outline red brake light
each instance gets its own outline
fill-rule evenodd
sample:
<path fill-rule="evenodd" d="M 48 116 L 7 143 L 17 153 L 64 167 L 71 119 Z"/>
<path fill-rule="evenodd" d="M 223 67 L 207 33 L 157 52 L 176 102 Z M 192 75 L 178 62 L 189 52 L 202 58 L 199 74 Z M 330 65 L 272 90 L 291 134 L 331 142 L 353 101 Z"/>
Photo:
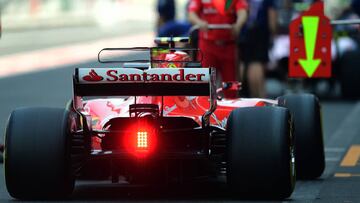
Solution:
<path fill-rule="evenodd" d="M 145 130 L 145 132 L 140 131 L 138 132 L 137 133 L 137 148 L 140 149 L 147 149 L 148 147 L 148 134 Z"/>
<path fill-rule="evenodd" d="M 140 158 L 144 158 L 151 155 L 156 150 L 157 142 L 157 134 L 155 129 L 151 126 L 144 124 L 140 126 L 139 125 L 131 126 L 127 134 L 123 136 L 123 145 L 127 151 L 128 152 L 136 157 Z"/>

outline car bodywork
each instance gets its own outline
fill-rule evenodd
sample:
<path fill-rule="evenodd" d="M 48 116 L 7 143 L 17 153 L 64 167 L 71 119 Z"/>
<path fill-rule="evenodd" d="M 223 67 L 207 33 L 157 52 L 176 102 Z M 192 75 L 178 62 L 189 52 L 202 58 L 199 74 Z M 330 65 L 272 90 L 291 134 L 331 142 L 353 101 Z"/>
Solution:
<path fill-rule="evenodd" d="M 204 160 L 208 161 L 210 157 L 217 157 L 216 165 L 223 170 L 217 170 L 216 173 L 223 173 L 226 153 L 226 123 L 231 112 L 235 109 L 243 107 L 270 106 L 277 106 L 277 100 L 261 99 L 229 98 L 219 97 L 216 88 L 216 71 L 212 68 L 196 68 L 189 68 L 182 64 L 178 65 L 181 61 L 171 62 L 165 60 L 165 56 L 177 50 L 164 49 L 161 57 L 157 54 L 157 59 L 162 58 L 154 64 L 154 58 L 141 66 L 134 63 L 123 64 L 124 68 L 79 68 L 75 70 L 74 79 L 74 96 L 71 108 L 81 116 L 82 126 L 75 134 L 81 134 L 87 132 L 92 136 L 87 150 L 89 155 L 88 160 L 111 162 L 121 163 L 121 160 L 132 160 L 141 165 L 148 160 Z M 141 133 L 146 130 L 148 150 L 137 150 L 136 140 L 131 141 L 131 136 L 136 137 L 136 133 Z M 128 166 L 119 164 L 111 173 L 116 183 L 118 175 L 124 175 L 119 172 Z M 154 52 L 153 48 L 141 48 Z M 173 77 L 171 78 L 163 78 L 164 75 Z"/>
<path fill-rule="evenodd" d="M 6 185 L 10 195 L 19 199 L 39 199 L 46 193 L 46 198 L 67 197 L 73 193 L 76 178 L 102 179 L 107 180 L 111 177 L 112 183 L 126 182 L 131 185 L 169 186 L 169 184 L 220 177 L 225 178 L 229 191 L 235 195 L 285 198 L 290 196 L 294 189 L 296 177 L 311 179 L 318 178 L 323 172 L 325 165 L 319 100 L 311 94 L 285 95 L 276 100 L 233 98 L 224 98 L 222 94 L 229 96 L 238 91 L 241 86 L 238 82 L 225 82 L 217 89 L 216 69 L 209 67 L 201 67 L 201 62 L 191 59 L 202 55 L 195 49 L 172 48 L 176 42 L 189 42 L 189 38 L 162 38 L 154 40 L 171 46 L 165 47 L 123 49 L 119 48 L 103 49 L 99 54 L 99 62 L 105 63 L 104 67 L 92 67 L 76 68 L 73 77 L 73 97 L 65 108 L 20 108 L 13 111 L 10 116 L 5 133 L 5 173 Z M 130 60 L 131 55 L 123 55 L 126 60 L 113 60 L 114 55 L 110 53 L 110 60 L 101 60 L 102 51 L 120 51 L 144 50 L 149 53 L 150 59 Z M 25 171 L 20 166 L 28 166 L 29 160 L 34 160 L 34 164 Z M 295 131 L 292 125 L 301 126 Z M 33 142 L 25 139 L 40 141 Z"/>

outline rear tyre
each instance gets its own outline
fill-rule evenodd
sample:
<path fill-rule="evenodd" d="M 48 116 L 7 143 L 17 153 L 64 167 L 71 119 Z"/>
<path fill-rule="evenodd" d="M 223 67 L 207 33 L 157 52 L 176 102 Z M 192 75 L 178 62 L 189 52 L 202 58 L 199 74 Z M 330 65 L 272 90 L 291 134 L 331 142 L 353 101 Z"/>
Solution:
<path fill-rule="evenodd" d="M 320 177 L 324 170 L 325 166 L 325 162 L 322 127 L 320 107 L 319 101 L 314 95 L 308 94 L 301 94 L 287 95 L 278 98 L 279 105 L 288 108 L 293 117 L 294 123 L 295 154 L 297 179 L 314 179 Z"/>
<path fill-rule="evenodd" d="M 291 129 L 292 123 L 289 112 L 286 108 L 278 107 L 251 107 L 247 108 L 240 108 L 233 111 L 230 115 L 227 125 L 227 181 L 230 188 L 233 193 L 244 197 L 269 198 L 278 198 L 282 199 L 290 196 L 293 191 L 295 183 L 295 178 L 292 137 Z"/>
<path fill-rule="evenodd" d="M 6 130 L 5 145 L 5 177 L 7 189 L 11 196 L 18 199 L 44 199 L 63 198 L 68 196 L 72 193 L 74 186 L 74 177 L 71 168 L 71 140 L 69 116 L 69 112 L 63 109 L 53 108 L 23 108 L 13 111 L 9 118 Z"/>
<path fill-rule="evenodd" d="M 4 148 L 3 144 L 0 144 L 0 163 L 3 163 L 3 152 Z"/>

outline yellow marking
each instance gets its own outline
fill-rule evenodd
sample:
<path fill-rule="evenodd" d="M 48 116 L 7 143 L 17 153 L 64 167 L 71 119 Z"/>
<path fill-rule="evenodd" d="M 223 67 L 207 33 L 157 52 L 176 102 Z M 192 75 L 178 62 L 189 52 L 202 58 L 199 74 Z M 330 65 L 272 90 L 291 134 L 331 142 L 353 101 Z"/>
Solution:
<path fill-rule="evenodd" d="M 341 163 L 340 165 L 343 167 L 352 167 L 356 166 L 358 161 L 360 157 L 360 145 L 353 145 L 348 151 Z"/>
<path fill-rule="evenodd" d="M 177 66 L 173 63 L 169 63 L 168 66 L 168 68 L 177 68 Z"/>
<path fill-rule="evenodd" d="M 336 173 L 335 172 L 334 177 L 343 178 L 356 177 L 360 177 L 360 174 L 356 174 L 346 173 Z"/>
<path fill-rule="evenodd" d="M 351 177 L 352 174 L 348 173 L 335 173 L 334 176 L 336 177 L 340 177 L 344 178 L 347 177 Z"/>

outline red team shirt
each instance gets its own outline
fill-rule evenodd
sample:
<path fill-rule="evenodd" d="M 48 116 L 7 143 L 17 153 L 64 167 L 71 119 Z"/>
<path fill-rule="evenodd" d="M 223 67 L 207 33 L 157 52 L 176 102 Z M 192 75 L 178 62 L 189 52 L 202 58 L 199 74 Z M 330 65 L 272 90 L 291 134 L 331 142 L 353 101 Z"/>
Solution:
<path fill-rule="evenodd" d="M 248 7 L 246 0 L 233 0 L 232 4 L 229 9 L 225 11 L 225 4 L 226 0 L 191 0 L 188 8 L 189 12 L 195 12 L 201 19 L 206 21 L 209 24 L 235 24 L 237 16 L 236 15 L 236 11 L 243 9 L 247 9 Z M 200 39 L 213 40 L 234 40 L 234 36 L 232 34 L 230 30 L 209 30 L 206 32 L 200 32 Z"/>

